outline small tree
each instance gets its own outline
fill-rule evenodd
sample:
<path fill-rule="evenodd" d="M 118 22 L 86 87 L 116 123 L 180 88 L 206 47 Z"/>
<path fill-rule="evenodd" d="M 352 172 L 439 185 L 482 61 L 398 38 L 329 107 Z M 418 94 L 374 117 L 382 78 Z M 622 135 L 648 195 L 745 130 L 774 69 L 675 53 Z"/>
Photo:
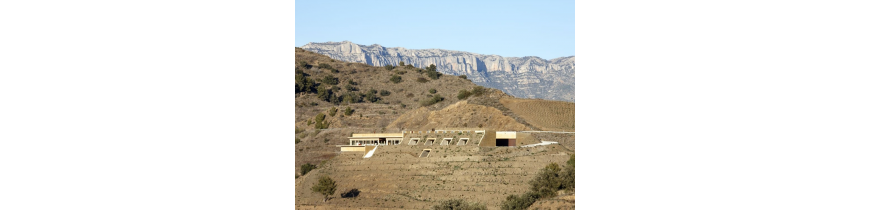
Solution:
<path fill-rule="evenodd" d="M 322 83 L 330 85 L 337 85 L 339 82 L 338 78 L 335 77 L 331 75 L 327 75 L 323 77 L 322 82 Z"/>
<path fill-rule="evenodd" d="M 353 114 L 354 110 L 349 107 L 346 107 L 345 112 L 344 110 L 344 115 L 347 116 L 349 116 Z"/>
<path fill-rule="evenodd" d="M 400 61 L 399 64 L 399 66 L 405 66 L 405 63 L 402 61 Z"/>
<path fill-rule="evenodd" d="M 334 194 L 335 191 L 337 187 L 336 184 L 330 177 L 326 176 L 321 176 L 318 181 L 316 185 L 312 187 L 312 191 L 319 193 L 323 195 L 324 195 L 324 202 L 326 202 L 329 196 Z"/>
<path fill-rule="evenodd" d="M 396 67 L 391 65 L 390 65 L 386 65 L 384 66 L 386 70 L 392 70 Z"/>

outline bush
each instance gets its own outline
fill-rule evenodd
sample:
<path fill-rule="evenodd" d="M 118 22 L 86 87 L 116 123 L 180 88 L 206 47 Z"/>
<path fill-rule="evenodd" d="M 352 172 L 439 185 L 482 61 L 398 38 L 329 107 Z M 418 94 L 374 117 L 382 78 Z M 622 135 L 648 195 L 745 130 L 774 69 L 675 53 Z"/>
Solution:
<path fill-rule="evenodd" d="M 397 75 L 392 75 L 390 79 L 389 80 L 394 83 L 398 83 L 402 82 L 402 77 Z"/>
<path fill-rule="evenodd" d="M 317 97 L 322 100 L 325 101 L 329 102 L 333 93 L 331 89 L 327 89 L 325 86 L 321 85 L 317 87 Z"/>
<path fill-rule="evenodd" d="M 429 81 L 429 80 L 426 79 L 421 77 L 418 77 L 416 81 L 420 83 L 425 83 Z"/>
<path fill-rule="evenodd" d="M 313 164 L 306 163 L 301 166 L 301 170 L 300 172 L 303 176 L 307 174 L 309 172 L 315 169 L 316 169 L 316 165 L 311 165 Z"/>
<path fill-rule="evenodd" d="M 323 63 L 322 63 L 318 65 L 319 68 L 324 69 L 333 69 L 330 65 Z"/>
<path fill-rule="evenodd" d="M 435 95 L 427 100 L 422 101 L 421 104 L 423 106 L 429 106 L 436 103 L 443 101 L 443 96 L 442 98 L 439 94 L 435 94 Z"/>
<path fill-rule="evenodd" d="M 482 95 L 484 92 L 484 88 L 481 86 L 477 86 L 473 88 L 471 92 L 473 95 L 478 96 Z"/>
<path fill-rule="evenodd" d="M 438 91 L 435 89 L 431 89 L 430 88 L 429 93 L 434 94 Z"/>
<path fill-rule="evenodd" d="M 386 65 L 383 67 L 387 70 L 392 70 L 396 67 L 391 65 L 390 65 Z"/>
<path fill-rule="evenodd" d="M 374 103 L 380 100 L 379 96 L 378 98 L 377 96 L 378 92 L 376 90 L 372 89 L 371 89 L 365 94 L 364 98 L 370 102 Z"/>
<path fill-rule="evenodd" d="M 382 90 L 378 93 L 382 96 L 388 96 L 392 93 L 391 92 L 386 90 Z"/>
<path fill-rule="evenodd" d="M 411 98 L 415 96 L 413 93 L 410 93 L 406 94 L 407 99 L 408 98 Z"/>
<path fill-rule="evenodd" d="M 315 92 L 315 88 L 316 84 L 314 80 L 310 78 L 304 73 L 297 73 L 295 76 L 295 85 L 296 93 L 313 92 Z"/>
<path fill-rule="evenodd" d="M 405 63 L 402 61 L 400 61 L 399 64 L 399 66 L 405 66 Z"/>
<path fill-rule="evenodd" d="M 432 207 L 433 210 L 485 210 L 487 209 L 485 205 L 478 203 L 469 203 L 462 199 L 452 199 L 448 200 L 441 201 L 438 205 Z"/>
<path fill-rule="evenodd" d="M 465 99 L 466 98 L 472 94 L 472 93 L 468 91 L 463 89 L 462 91 L 461 89 L 457 95 L 457 98 L 461 100 Z"/>
<path fill-rule="evenodd" d="M 459 78 L 464 79 L 468 79 L 466 75 L 460 75 Z"/>
<path fill-rule="evenodd" d="M 344 110 L 344 115 L 347 116 L 349 116 L 353 114 L 354 110 L 349 107 L 346 107 L 345 112 Z"/>
<path fill-rule="evenodd" d="M 350 84 L 348 84 L 344 86 L 345 90 L 350 91 L 359 91 L 357 90 L 359 89 L 354 86 Z"/>
<path fill-rule="evenodd" d="M 508 196 L 502 205 L 501 210 L 525 210 L 541 197 L 543 197 L 539 193 L 533 192 L 527 192 L 521 196 L 513 195 Z"/>
<path fill-rule="evenodd" d="M 349 85 L 357 85 L 359 84 L 351 79 L 348 79 L 347 81 Z"/>
<path fill-rule="evenodd" d="M 302 68 L 307 69 L 311 68 L 311 67 L 306 61 L 302 60 L 298 61 L 298 62 L 297 66 Z"/>
<path fill-rule="evenodd" d="M 329 110 L 329 115 L 334 117 L 337 112 L 337 108 L 333 107 Z"/>
<path fill-rule="evenodd" d="M 339 82 L 338 78 L 334 77 L 331 75 L 327 75 L 323 77 L 322 82 L 322 83 L 330 85 L 337 85 Z"/>
<path fill-rule="evenodd" d="M 396 71 L 396 74 L 401 75 L 403 75 L 408 72 L 404 70 L 398 70 L 400 71 Z"/>
<path fill-rule="evenodd" d="M 302 141 L 298 138 L 295 138 L 295 144 L 297 144 L 301 142 Z"/>

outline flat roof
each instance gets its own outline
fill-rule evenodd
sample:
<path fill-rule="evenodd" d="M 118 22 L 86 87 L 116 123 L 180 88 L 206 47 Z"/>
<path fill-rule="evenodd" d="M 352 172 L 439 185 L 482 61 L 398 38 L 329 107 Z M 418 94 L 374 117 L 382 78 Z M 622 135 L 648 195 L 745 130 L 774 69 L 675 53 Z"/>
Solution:
<path fill-rule="evenodd" d="M 403 137 L 403 133 L 361 133 L 359 134 L 352 134 L 352 137 Z"/>

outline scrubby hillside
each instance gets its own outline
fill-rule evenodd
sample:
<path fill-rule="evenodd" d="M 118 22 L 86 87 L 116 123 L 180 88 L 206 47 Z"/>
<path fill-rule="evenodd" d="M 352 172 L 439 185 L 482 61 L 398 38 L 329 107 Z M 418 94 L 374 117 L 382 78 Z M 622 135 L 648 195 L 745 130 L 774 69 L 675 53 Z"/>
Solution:
<path fill-rule="evenodd" d="M 380 146 L 371 158 L 363 159 L 359 153 L 350 153 L 342 154 L 324 163 L 321 167 L 296 180 L 296 209 L 429 209 L 443 201 L 453 199 L 462 199 L 469 202 L 480 203 L 491 209 L 499 209 L 509 195 L 519 195 L 528 192 L 530 188 L 530 181 L 535 179 L 546 165 L 555 163 L 565 167 L 572 153 L 560 145 L 551 145 L 528 148 L 490 148 L 469 146 L 416 145 L 418 146 Z M 327 202 L 323 202 L 323 196 L 309 190 L 317 183 L 318 177 L 323 175 L 328 176 L 335 181 L 337 187 L 334 195 Z M 432 149 L 428 157 L 419 157 L 422 149 Z M 570 193 L 568 190 L 557 193 Z"/>
<path fill-rule="evenodd" d="M 295 114 L 296 136 L 298 140 L 296 153 L 297 169 L 304 163 L 316 164 L 335 156 L 339 149 L 334 146 L 347 143 L 347 137 L 355 133 L 398 132 L 401 128 L 387 127 L 404 113 L 412 111 L 428 112 L 438 110 L 462 100 L 489 95 L 508 96 L 500 91 L 481 87 L 459 76 L 443 75 L 435 71 L 435 67 L 418 68 L 410 66 L 376 67 L 360 63 L 351 63 L 334 60 L 326 56 L 296 48 L 296 84 L 295 97 L 296 101 Z M 498 116 L 485 116 L 481 118 L 496 118 L 503 115 L 496 113 L 486 113 Z M 488 121 L 478 122 L 489 127 Z"/>

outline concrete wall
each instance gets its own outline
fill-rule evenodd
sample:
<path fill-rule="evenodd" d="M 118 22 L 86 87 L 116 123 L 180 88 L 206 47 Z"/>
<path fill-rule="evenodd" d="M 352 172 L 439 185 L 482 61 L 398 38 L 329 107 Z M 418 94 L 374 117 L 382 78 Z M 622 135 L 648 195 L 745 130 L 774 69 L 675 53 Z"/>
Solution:
<path fill-rule="evenodd" d="M 495 130 L 486 130 L 482 140 L 479 145 L 480 146 L 485 146 L 492 147 L 496 146 L 496 140 L 495 142 L 496 137 L 496 133 Z"/>
<path fill-rule="evenodd" d="M 363 152 L 365 151 L 365 147 L 361 146 L 355 147 L 350 147 L 344 146 L 346 147 L 341 147 L 341 152 Z"/>

